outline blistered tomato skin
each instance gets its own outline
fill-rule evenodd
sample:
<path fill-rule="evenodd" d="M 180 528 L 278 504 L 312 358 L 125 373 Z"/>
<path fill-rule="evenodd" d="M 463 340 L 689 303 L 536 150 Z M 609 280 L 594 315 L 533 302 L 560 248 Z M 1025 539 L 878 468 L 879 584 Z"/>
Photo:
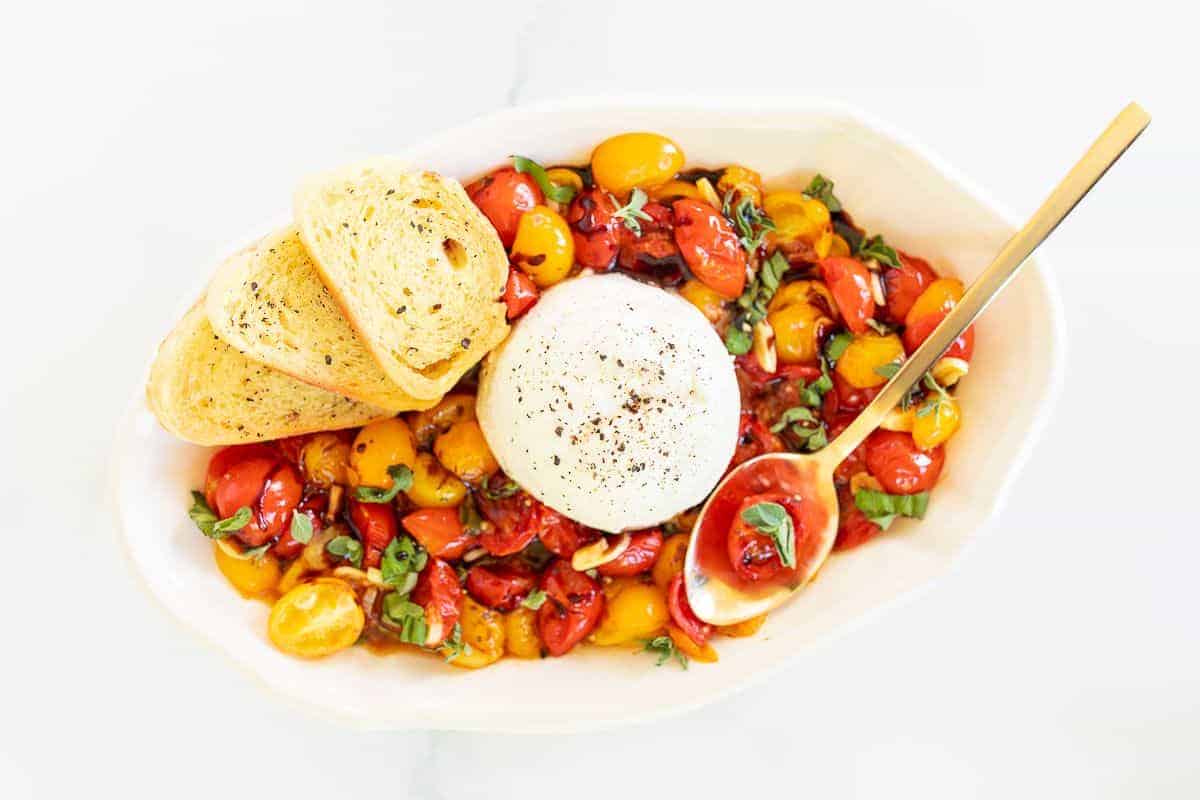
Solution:
<path fill-rule="evenodd" d="M 390 418 L 370 423 L 359 431 L 352 444 L 347 474 L 353 484 L 385 489 L 391 488 L 394 480 L 388 472 L 389 467 L 402 464 L 411 468 L 416 454 L 414 438 L 406 422 L 398 418 Z"/>
<path fill-rule="evenodd" d="M 468 571 L 465 584 L 468 593 L 485 606 L 502 611 L 510 611 L 518 607 L 526 596 L 537 586 L 538 577 L 533 571 L 519 563 L 515 562 L 472 566 Z"/>
<path fill-rule="evenodd" d="M 632 532 L 629 545 L 623 553 L 615 559 L 598 567 L 599 574 L 606 577 L 625 577 L 638 575 L 651 569 L 657 559 L 663 544 L 662 532 L 656 528 L 643 531 Z"/>
<path fill-rule="evenodd" d="M 567 221 L 571 228 L 574 241 L 575 260 L 582 268 L 603 271 L 611 269 L 617 258 L 620 240 L 619 227 L 623 224 L 613 216 L 618 208 L 611 195 L 596 186 L 582 192 L 574 198 L 568 210 Z"/>
<path fill-rule="evenodd" d="M 904 355 L 904 348 L 900 338 L 894 334 L 881 335 L 873 332 L 868 332 L 856 336 L 847 347 L 835 367 L 836 373 L 842 377 L 849 385 L 857 389 L 870 389 L 883 386 L 888 381 L 885 366 L 900 362 Z"/>
<path fill-rule="evenodd" d="M 511 261 L 528 275 L 539 288 L 548 288 L 568 276 L 574 262 L 574 246 L 572 234 L 565 220 L 551 208 L 539 205 L 529 210 L 521 217 L 511 252 Z"/>
<path fill-rule="evenodd" d="M 504 167 L 467 186 L 466 190 L 471 200 L 484 214 L 496 229 L 506 250 L 511 248 L 516 238 L 520 219 L 524 213 L 545 202 L 544 195 L 533 178 L 510 167 Z"/>
<path fill-rule="evenodd" d="M 671 204 L 674 215 L 674 237 L 684 260 L 695 277 L 726 299 L 736 299 L 745 288 L 747 256 L 729 222 L 711 206 L 703 202 L 690 199 L 680 199 Z"/>
<path fill-rule="evenodd" d="M 494 556 L 500 557 L 517 553 L 529 544 L 537 534 L 536 521 L 533 516 L 535 502 L 525 493 L 520 491 L 510 496 L 491 499 L 484 493 L 475 496 L 479 511 L 488 524 L 479 537 L 479 544 Z"/>
<path fill-rule="evenodd" d="M 626 644 L 651 639 L 664 628 L 670 618 L 664 592 L 652 583 L 646 583 L 634 578 L 625 577 L 612 580 L 604 587 L 605 607 L 603 616 L 591 639 L 596 645 L 607 646 Z"/>
<path fill-rule="evenodd" d="M 846 326 L 855 334 L 865 333 L 871 329 L 867 321 L 873 318 L 876 308 L 871 286 L 871 273 L 861 262 L 854 258 L 828 257 L 820 262 L 823 277 L 836 302 L 837 308 Z"/>
<path fill-rule="evenodd" d="M 410 534 L 433 556 L 446 559 L 459 559 L 473 543 L 473 537 L 465 531 L 456 508 L 426 508 L 407 514 L 401 521 L 402 526 Z"/>
<path fill-rule="evenodd" d="M 303 492 L 303 479 L 298 469 L 291 464 L 285 462 L 275 469 L 264 486 L 259 503 L 259 517 L 261 534 L 250 537 L 255 541 L 249 541 L 243 536 L 243 541 L 252 546 L 258 546 L 279 535 L 289 527 L 293 512 L 300 502 Z"/>
<path fill-rule="evenodd" d="M 599 583 L 584 573 L 575 571 L 568 561 L 560 559 L 552 563 L 543 574 L 540 587 L 548 596 L 538 612 L 538 631 L 548 653 L 553 656 L 563 656 L 593 631 L 599 623 L 604 611 L 604 596 Z"/>
<path fill-rule="evenodd" d="M 886 314 L 888 321 L 897 324 L 903 323 L 911 307 L 927 286 L 936 279 L 936 275 L 927 262 L 900 252 L 898 256 L 901 264 L 899 268 L 888 268 L 883 272 L 886 300 Z"/>
<path fill-rule="evenodd" d="M 910 434 L 876 429 L 866 440 L 866 462 L 868 470 L 883 486 L 885 491 L 892 494 L 913 494 L 932 489 L 940 474 L 945 460 L 944 448 L 940 446 L 926 452 L 918 448 Z"/>
<path fill-rule="evenodd" d="M 396 517 L 392 505 L 384 503 L 367 503 L 351 500 L 349 504 L 350 519 L 359 535 L 364 549 L 363 567 L 378 567 L 382 553 L 398 532 Z"/>
<path fill-rule="evenodd" d="M 439 645 L 452 634 L 454 626 L 460 616 L 463 598 L 457 574 L 453 567 L 441 559 L 432 557 L 422 571 L 410 596 L 411 601 L 424 607 L 428 632 L 426 647 L 433 647 Z"/>
<path fill-rule="evenodd" d="M 760 503 L 774 503 L 782 505 L 792 519 L 795 540 L 799 541 L 803 536 L 802 521 L 797 509 L 795 499 L 789 495 L 781 493 L 766 493 L 745 497 L 734 517 L 734 522 L 727 539 L 727 550 L 731 566 L 739 578 L 748 582 L 754 582 L 773 579 L 788 569 L 782 564 L 777 547 L 772 539 L 744 520 L 742 516 L 749 508 Z"/>
<path fill-rule="evenodd" d="M 537 536 L 549 551 L 562 558 L 568 559 L 582 546 L 596 539 L 598 534 L 542 504 L 535 502 L 531 521 Z"/>
<path fill-rule="evenodd" d="M 671 581 L 667 588 L 667 600 L 671 621 L 696 644 L 702 646 L 706 644 L 715 627 L 700 620 L 692 610 L 687 598 L 682 575 L 676 575 Z"/>
<path fill-rule="evenodd" d="M 593 177 L 600 187 L 622 198 L 636 187 L 647 189 L 668 182 L 684 165 L 684 154 L 673 141 L 661 135 L 648 133 L 628 133 L 612 137 L 602 142 L 593 152 L 591 162 Z"/>
<path fill-rule="evenodd" d="M 510 268 L 503 296 L 506 307 L 506 316 L 509 321 L 517 319 L 535 305 L 540 293 L 532 278 L 523 271 L 516 268 Z"/>

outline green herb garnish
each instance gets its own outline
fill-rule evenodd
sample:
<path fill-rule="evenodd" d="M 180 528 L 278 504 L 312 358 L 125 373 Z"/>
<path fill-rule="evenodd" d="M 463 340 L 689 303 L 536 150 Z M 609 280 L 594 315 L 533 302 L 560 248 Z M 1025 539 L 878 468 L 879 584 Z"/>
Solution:
<path fill-rule="evenodd" d="M 811 181 L 807 188 L 803 190 L 803 194 L 821 201 L 826 206 L 830 213 L 835 213 L 843 210 L 842 205 L 834 194 L 834 183 L 818 173 Z"/>
<path fill-rule="evenodd" d="M 873 489 L 859 489 L 854 496 L 855 504 L 869 520 L 886 530 L 898 515 L 920 519 L 925 515 L 929 500 L 929 493 L 925 492 L 909 495 L 895 495 Z"/>
<path fill-rule="evenodd" d="M 767 317 L 767 306 L 778 289 L 783 275 L 791 266 L 780 252 L 776 252 L 762 264 L 758 274 L 736 301 L 740 310 L 726 330 L 725 343 L 728 351 L 735 355 L 743 355 L 750 351 L 752 344 L 752 332 L 755 325 Z"/>
<path fill-rule="evenodd" d="M 482 491 L 485 498 L 489 500 L 498 500 L 510 497 L 518 493 L 520 490 L 519 484 L 507 479 L 504 483 L 496 487 L 486 484 Z"/>
<path fill-rule="evenodd" d="M 892 267 L 898 268 L 902 265 L 895 249 L 886 244 L 881 235 L 876 235 L 862 242 L 856 253 L 863 258 L 868 260 L 872 259 Z"/>
<path fill-rule="evenodd" d="M 788 429 L 800 440 L 805 451 L 814 452 L 824 447 L 828 442 L 823 421 L 815 415 L 808 407 L 798 406 L 786 409 L 770 430 L 775 433 Z"/>
<path fill-rule="evenodd" d="M 901 363 L 891 362 L 874 368 L 874 373 L 889 380 L 898 373 L 901 368 Z"/>
<path fill-rule="evenodd" d="M 444 654 L 446 663 L 450 663 L 457 659 L 461 655 L 472 653 L 472 648 L 463 640 L 461 623 L 456 622 L 450 636 L 442 643 L 442 650 Z"/>
<path fill-rule="evenodd" d="M 833 388 L 833 382 L 829 372 L 827 359 L 822 355 L 820 361 L 821 375 L 811 382 L 799 384 L 801 402 L 812 409 L 822 407 L 824 395 Z"/>
<path fill-rule="evenodd" d="M 252 516 L 252 510 L 246 506 L 240 507 L 231 517 L 220 519 L 208 504 L 203 493 L 198 491 L 192 491 L 193 505 L 188 511 L 188 515 L 206 537 L 214 539 L 222 539 L 232 533 L 240 530 L 250 523 Z"/>
<path fill-rule="evenodd" d="M 513 156 L 513 164 L 517 172 L 529 174 L 539 186 L 546 198 L 557 203 L 568 203 L 574 198 L 576 191 L 573 186 L 555 184 L 550 180 L 546 171 L 539 163 L 523 156 Z"/>
<path fill-rule="evenodd" d="M 311 518 L 307 515 L 298 511 L 294 511 L 292 517 L 289 532 L 293 540 L 306 545 L 311 539 L 313 535 L 313 526 Z"/>
<path fill-rule="evenodd" d="M 393 480 L 392 486 L 386 490 L 368 486 L 360 486 L 356 488 L 355 497 L 359 502 L 376 503 L 389 503 L 402 491 L 406 491 L 411 488 L 413 481 L 413 474 L 410 468 L 402 463 L 387 467 L 387 473 Z"/>
<path fill-rule="evenodd" d="M 548 597 L 546 593 L 539 589 L 534 589 L 521 601 L 521 605 L 526 608 L 532 610 L 538 610 L 544 604 Z"/>
<path fill-rule="evenodd" d="M 633 188 L 629 202 L 625 205 L 620 207 L 613 213 L 614 217 L 621 220 L 625 226 L 637 236 L 641 236 L 642 231 L 640 221 L 653 221 L 651 216 L 643 210 L 648 198 L 645 192 L 639 188 Z M 618 204 L 617 198 L 612 198 L 614 205 Z"/>
<path fill-rule="evenodd" d="M 781 563 L 786 567 L 794 567 L 796 563 L 795 554 L 795 533 L 793 521 L 787 510 L 780 503 L 768 502 L 759 502 L 742 512 L 741 519 L 772 539 L 779 554 Z"/>
<path fill-rule="evenodd" d="M 428 632 L 424 609 L 419 605 L 408 600 L 407 596 L 396 592 L 390 592 L 384 596 L 382 606 L 382 614 L 391 623 L 399 628 L 398 637 L 404 642 L 424 647 Z"/>
<path fill-rule="evenodd" d="M 326 546 L 326 550 L 329 554 L 347 561 L 356 567 L 361 567 L 363 556 L 363 547 L 360 541 L 350 536 L 340 535 L 330 540 Z"/>
<path fill-rule="evenodd" d="M 395 588 L 398 593 L 405 594 L 415 586 L 418 574 L 426 565 L 428 558 L 427 552 L 410 536 L 403 534 L 395 537 L 388 545 L 381 558 L 380 567 L 383 582 Z"/>
<path fill-rule="evenodd" d="M 853 337 L 851 333 L 843 331 L 830 337 L 825 347 L 825 356 L 828 362 L 831 366 L 836 364 L 852 341 Z"/>
<path fill-rule="evenodd" d="M 725 217 L 733 223 L 739 234 L 740 242 L 747 252 L 753 253 L 762 245 L 768 232 L 776 230 L 776 226 L 763 210 L 755 205 L 751 197 L 745 195 L 734 206 L 733 201 L 735 190 L 730 189 L 724 197 L 722 210 Z"/>
<path fill-rule="evenodd" d="M 243 550 L 241 554 L 244 559 L 256 561 L 260 561 L 267 552 L 272 546 L 274 542 L 269 542 L 257 547 Z"/>
<path fill-rule="evenodd" d="M 672 639 L 666 635 L 661 635 L 644 641 L 642 649 L 636 652 L 649 652 L 658 654 L 654 665 L 660 667 L 674 658 L 683 670 L 688 670 L 688 657 L 678 649 Z"/>

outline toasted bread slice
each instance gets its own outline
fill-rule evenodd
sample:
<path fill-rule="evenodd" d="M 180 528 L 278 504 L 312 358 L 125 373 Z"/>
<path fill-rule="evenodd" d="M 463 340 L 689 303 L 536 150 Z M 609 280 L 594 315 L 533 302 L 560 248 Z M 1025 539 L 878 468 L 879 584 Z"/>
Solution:
<path fill-rule="evenodd" d="M 353 427 L 393 415 L 388 409 L 361 403 L 296 380 L 246 357 L 216 336 L 205 315 L 203 303 L 198 302 L 160 346 L 147 383 L 147 402 L 165 430 L 183 439 L 200 445 L 225 445 L 268 440 L 324 430 Z"/>
<path fill-rule="evenodd" d="M 502 298 L 509 262 L 494 228 L 470 200 L 459 183 L 430 172 L 411 171 L 396 159 L 382 158 L 315 177 L 297 191 L 294 202 L 295 218 L 301 237 L 324 282 L 380 366 L 399 387 L 416 398 L 436 398 L 446 393 L 468 369 L 504 339 L 508 330 Z"/>
<path fill-rule="evenodd" d="M 218 336 L 251 359 L 326 390 L 397 412 L 431 407 L 435 400 L 417 400 L 397 386 L 382 370 L 347 321 L 322 282 L 294 227 L 290 226 L 268 236 L 225 261 L 218 270 L 208 288 L 205 303 L 208 320 Z"/>

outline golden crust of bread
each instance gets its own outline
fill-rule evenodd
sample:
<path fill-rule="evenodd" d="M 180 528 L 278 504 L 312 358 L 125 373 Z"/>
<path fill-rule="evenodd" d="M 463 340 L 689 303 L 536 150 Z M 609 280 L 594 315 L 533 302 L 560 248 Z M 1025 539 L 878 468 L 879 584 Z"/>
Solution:
<path fill-rule="evenodd" d="M 381 368 L 405 392 L 419 398 L 438 398 L 454 386 L 460 377 L 506 337 L 508 328 L 501 299 L 508 270 L 507 256 L 493 227 L 472 203 L 459 183 L 433 173 L 410 170 L 396 159 L 382 158 L 321 175 L 304 183 L 295 195 L 294 210 L 299 233 L 323 281 Z"/>
<path fill-rule="evenodd" d="M 226 445 L 268 440 L 326 430 L 354 427 L 394 415 L 388 409 L 361 403 L 310 385 L 247 358 L 217 336 L 208 322 L 202 301 L 194 305 L 159 347 L 147 385 L 147 403 L 167 432 L 198 445 Z"/>
<path fill-rule="evenodd" d="M 418 400 L 397 386 L 380 367 L 345 318 L 321 280 L 294 226 L 287 226 L 224 261 L 211 282 L 204 302 L 208 319 L 217 335 L 248 357 L 302 381 L 348 397 L 394 411 L 419 410 L 430 407 L 436 399 Z"/>

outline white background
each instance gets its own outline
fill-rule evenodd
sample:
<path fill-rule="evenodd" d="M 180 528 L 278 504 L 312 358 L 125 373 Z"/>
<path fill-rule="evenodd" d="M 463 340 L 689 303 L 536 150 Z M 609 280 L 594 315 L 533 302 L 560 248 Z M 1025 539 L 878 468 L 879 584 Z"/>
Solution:
<path fill-rule="evenodd" d="M 59 797 L 111 788 L 129 797 L 368 796 L 428 798 L 673 796 L 776 793 L 817 797 L 1195 797 L 1200 791 L 1200 530 L 1196 512 L 1198 439 L 1187 389 L 1196 388 L 1200 139 L 1194 82 L 1200 71 L 1191 24 L 1171 1 L 1069 6 L 1050 2 L 685 2 L 367 2 L 324 5 L 209 1 L 186 8 L 158 1 L 23 5 L 0 26 L 4 121 L 0 126 L 0 273 L 3 277 L 0 502 L 7 565 L 0 600 L 0 798 Z M 699 711 L 650 725 L 576 737 L 355 733 L 279 706 L 224 660 L 179 630 L 143 593 L 120 553 L 104 499 L 111 434 L 152 346 L 216 249 L 286 208 L 290 189 L 302 173 L 390 149 L 503 105 L 553 97 L 629 92 L 836 97 L 907 129 L 1014 210 L 1026 214 L 1124 102 L 1138 98 L 1156 117 L 1151 129 L 1046 246 L 1065 301 L 1070 341 L 1066 387 L 1053 421 L 1003 513 L 956 573 L 919 599 L 807 658 L 776 680 Z"/>

